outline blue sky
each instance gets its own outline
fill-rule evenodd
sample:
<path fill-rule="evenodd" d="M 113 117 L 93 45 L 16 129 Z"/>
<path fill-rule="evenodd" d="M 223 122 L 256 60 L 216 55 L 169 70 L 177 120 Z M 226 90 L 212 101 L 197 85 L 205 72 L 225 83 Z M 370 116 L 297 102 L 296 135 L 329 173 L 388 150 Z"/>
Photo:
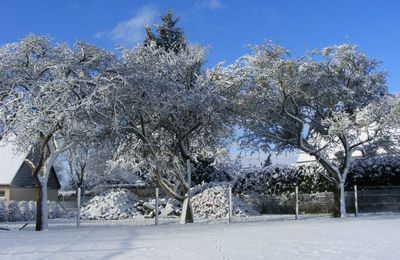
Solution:
<path fill-rule="evenodd" d="M 382 61 L 382 68 L 388 72 L 388 87 L 392 93 L 400 91 L 400 1 L 394 0 L 352 0 L 338 0 L 334 1 L 314 0 L 303 1 L 287 0 L 242 1 L 236 0 L 185 0 L 144 1 L 132 0 L 128 1 L 56 0 L 26 1 L 18 0 L 1 0 L 0 5 L 0 44 L 18 41 L 30 32 L 49 35 L 57 40 L 72 43 L 78 39 L 111 50 L 118 46 L 128 47 L 133 46 L 144 39 L 143 24 L 152 24 L 169 8 L 181 19 L 179 25 L 183 28 L 187 39 L 193 43 L 198 43 L 210 47 L 207 66 L 212 66 L 222 60 L 229 64 L 250 50 L 245 45 L 259 44 L 267 40 L 271 40 L 282 45 L 292 51 L 293 55 L 300 55 L 306 51 L 334 44 L 347 43 L 357 44 L 367 55 Z M 260 159 L 257 154 L 254 165 Z"/>
<path fill-rule="evenodd" d="M 370 0 L 358 1 L 341 0 L 333 1 L 314 0 L 304 1 L 270 1 L 208 0 L 180 1 L 176 0 L 154 1 L 126 1 L 44 0 L 40 1 L 4 0 L 0 2 L 0 44 L 18 41 L 30 32 L 50 35 L 58 40 L 70 42 L 81 40 L 112 50 L 118 45 L 131 46 L 144 38 L 143 24 L 154 22 L 166 9 L 172 9 L 180 18 L 180 26 L 184 28 L 188 41 L 210 46 L 209 67 L 222 60 L 231 63 L 238 57 L 248 52 L 247 44 L 259 44 L 266 40 L 271 40 L 280 44 L 291 50 L 294 55 L 299 55 L 308 50 L 324 47 L 331 44 L 348 43 L 356 44 L 371 57 L 377 58 L 383 62 L 382 66 L 389 74 L 388 85 L 391 92 L 400 92 L 400 1 L 392 0 L 374 1 Z"/>

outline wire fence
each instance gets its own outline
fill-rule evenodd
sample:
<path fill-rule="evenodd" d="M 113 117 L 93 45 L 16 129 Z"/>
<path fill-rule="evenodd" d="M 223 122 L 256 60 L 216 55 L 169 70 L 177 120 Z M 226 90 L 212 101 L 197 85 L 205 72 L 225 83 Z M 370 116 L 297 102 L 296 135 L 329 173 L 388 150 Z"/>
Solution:
<path fill-rule="evenodd" d="M 234 206 L 231 198 L 236 196 L 226 187 L 226 197 L 230 198 L 224 202 L 226 210 L 218 219 L 194 216 L 194 223 L 226 223 L 281 220 L 290 220 L 310 218 L 316 218 L 331 215 L 334 211 L 334 196 L 332 192 L 324 192 L 308 194 L 302 192 L 295 188 L 293 192 L 288 194 L 269 196 L 265 195 L 244 197 L 240 198 L 250 207 L 252 207 L 262 214 L 255 216 L 239 216 L 235 214 Z M 355 186 L 351 189 L 347 190 L 345 194 L 346 202 L 346 209 L 348 214 L 361 213 L 359 214 L 372 213 L 389 212 L 400 213 L 400 186 L 389 186 L 357 187 Z M 171 215 L 167 217 L 163 217 L 155 218 L 158 214 L 148 217 L 142 215 L 127 219 L 121 220 L 107 220 L 103 219 L 93 220 L 83 219 L 78 222 L 76 217 L 77 209 L 77 200 L 76 196 L 70 196 L 60 200 L 60 210 L 70 214 L 69 219 L 68 217 L 52 219 L 50 225 L 56 227 L 79 226 L 83 227 L 87 226 L 106 225 L 127 225 L 134 226 L 151 225 L 178 224 L 180 221 L 180 216 L 176 215 Z M 157 206 L 156 194 L 154 191 L 154 198 L 150 197 Z M 28 227 L 34 225 L 34 221 L 30 219 Z M 85 197 L 86 203 L 92 197 Z M 10 227 L 14 224 L 9 223 Z"/>
<path fill-rule="evenodd" d="M 232 215 L 232 200 L 230 196 L 236 196 L 231 194 L 231 190 L 227 187 L 226 191 L 228 199 L 226 202 L 227 211 L 226 216 L 219 219 L 213 219 L 205 217 L 201 218 L 195 217 L 194 221 L 198 223 L 217 222 L 215 223 L 225 222 L 229 223 L 234 222 L 240 222 L 266 220 L 280 220 L 317 217 L 333 214 L 334 210 L 334 196 L 333 192 L 307 193 L 303 193 L 294 187 L 294 192 L 288 194 L 268 196 L 269 195 L 249 196 L 240 197 L 250 207 L 261 213 L 260 216 L 242 217 Z M 362 213 L 396 212 L 400 214 L 400 186 L 389 186 L 357 187 L 345 191 L 346 207 L 347 214 Z M 179 216 L 164 218 L 155 218 L 154 216 L 149 218 L 136 218 L 136 220 L 126 220 L 121 223 L 130 223 L 136 225 L 144 225 L 174 223 L 179 223 Z M 60 204 L 65 208 L 73 211 L 76 206 L 76 197 L 70 196 L 68 199 L 60 200 Z M 82 225 L 92 225 L 99 222 L 93 221 L 81 220 Z M 91 197 L 85 197 L 85 202 L 89 201 Z M 117 223 L 115 220 L 109 223 Z M 155 192 L 153 199 L 156 199 Z M 156 212 L 155 216 L 159 216 Z"/>
<path fill-rule="evenodd" d="M 357 187 L 357 208 L 359 213 L 367 213 L 390 212 L 400 212 L 400 186 L 369 186 L 365 187 Z M 355 201 L 355 194 L 354 190 L 347 192 L 347 204 L 351 204 L 354 205 Z M 351 207 L 347 211 L 355 213 L 355 207 Z"/>

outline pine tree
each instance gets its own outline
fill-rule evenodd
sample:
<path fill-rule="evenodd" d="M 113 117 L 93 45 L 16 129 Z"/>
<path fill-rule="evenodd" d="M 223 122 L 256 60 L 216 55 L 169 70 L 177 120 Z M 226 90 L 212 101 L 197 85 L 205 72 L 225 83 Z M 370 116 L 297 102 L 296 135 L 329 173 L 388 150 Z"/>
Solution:
<path fill-rule="evenodd" d="M 156 30 L 155 34 L 149 26 L 145 26 L 146 34 L 145 44 L 149 44 L 151 42 L 155 42 L 158 47 L 163 48 L 167 51 L 173 50 L 176 53 L 181 50 L 186 48 L 186 42 L 182 28 L 176 27 L 176 25 L 179 20 L 179 18 L 174 19 L 172 11 L 168 10 L 164 16 L 161 16 L 161 24 L 155 24 Z"/>

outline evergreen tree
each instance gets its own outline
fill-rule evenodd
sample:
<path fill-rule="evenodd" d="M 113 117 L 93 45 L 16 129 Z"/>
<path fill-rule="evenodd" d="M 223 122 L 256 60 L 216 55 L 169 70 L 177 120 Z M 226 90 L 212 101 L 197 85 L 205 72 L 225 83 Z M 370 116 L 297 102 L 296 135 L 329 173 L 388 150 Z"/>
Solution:
<path fill-rule="evenodd" d="M 158 47 L 163 47 L 167 52 L 171 50 L 177 53 L 181 50 L 186 48 L 186 42 L 182 28 L 176 27 L 177 21 L 178 23 L 179 18 L 174 19 L 172 11 L 168 10 L 164 16 L 161 16 L 161 24 L 155 24 L 156 30 L 154 34 L 152 30 L 148 24 L 145 28 L 146 34 L 145 44 L 149 44 L 151 42 L 155 42 Z"/>

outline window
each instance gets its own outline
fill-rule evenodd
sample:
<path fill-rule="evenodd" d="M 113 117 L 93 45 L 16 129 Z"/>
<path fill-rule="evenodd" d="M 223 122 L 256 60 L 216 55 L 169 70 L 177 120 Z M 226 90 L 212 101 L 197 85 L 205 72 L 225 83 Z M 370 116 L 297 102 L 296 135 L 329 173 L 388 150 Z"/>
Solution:
<path fill-rule="evenodd" d="M 0 190 L 0 198 L 5 198 L 5 191 L 4 190 Z"/>

